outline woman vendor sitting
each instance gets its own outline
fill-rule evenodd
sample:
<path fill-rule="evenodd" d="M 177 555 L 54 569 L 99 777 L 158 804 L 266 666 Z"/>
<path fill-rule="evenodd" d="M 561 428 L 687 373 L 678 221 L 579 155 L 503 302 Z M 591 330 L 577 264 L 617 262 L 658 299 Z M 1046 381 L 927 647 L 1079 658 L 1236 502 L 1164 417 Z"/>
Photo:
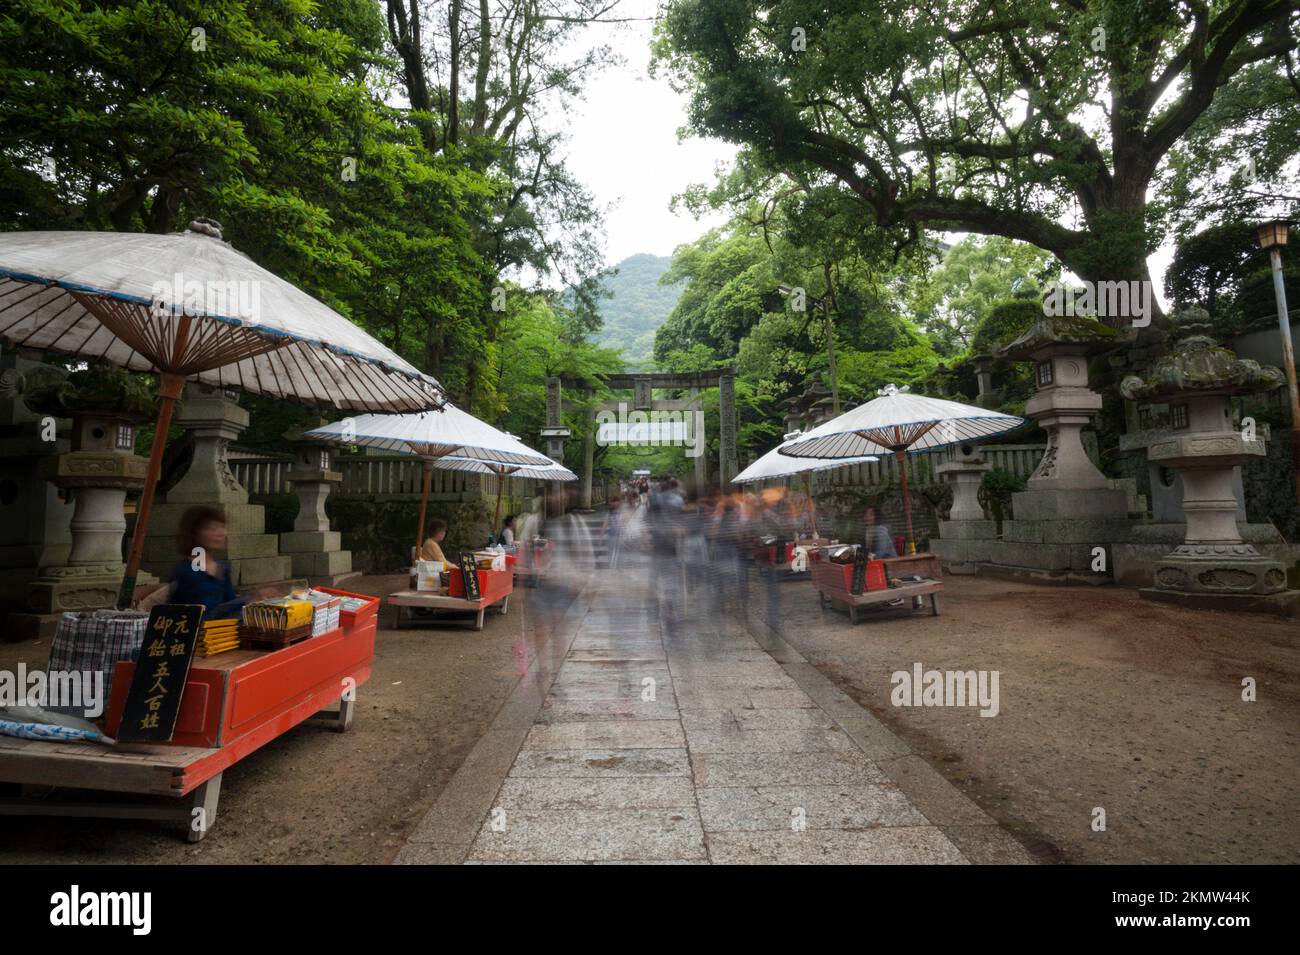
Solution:
<path fill-rule="evenodd" d="M 216 507 L 197 505 L 186 510 L 181 518 L 177 541 L 182 557 L 174 569 L 167 601 L 178 604 L 202 604 L 205 608 L 205 620 L 238 617 L 247 599 L 239 596 L 232 582 L 230 565 L 214 556 L 226 548 L 228 537 L 224 514 Z"/>
<path fill-rule="evenodd" d="M 427 537 L 421 547 L 417 558 L 426 561 L 438 561 L 446 564 L 447 560 L 439 544 L 446 537 L 447 521 L 440 519 L 434 519 L 429 522 Z"/>
<path fill-rule="evenodd" d="M 504 520 L 499 540 L 502 545 L 507 548 L 512 548 L 516 541 L 516 533 L 515 528 L 516 520 L 514 515 L 507 515 Z"/>

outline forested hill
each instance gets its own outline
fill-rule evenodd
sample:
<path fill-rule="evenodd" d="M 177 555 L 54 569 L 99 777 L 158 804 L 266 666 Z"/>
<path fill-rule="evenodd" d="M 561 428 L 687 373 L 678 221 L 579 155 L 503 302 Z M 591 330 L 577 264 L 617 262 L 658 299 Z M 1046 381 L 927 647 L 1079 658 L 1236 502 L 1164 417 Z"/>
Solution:
<path fill-rule="evenodd" d="M 669 257 L 638 253 L 617 264 L 615 273 L 603 282 L 612 296 L 599 304 L 605 322 L 600 337 L 601 344 L 622 348 L 629 364 L 649 363 L 652 357 L 655 332 L 673 309 L 682 290 L 682 285 L 662 286 L 657 283 L 672 261 Z"/>

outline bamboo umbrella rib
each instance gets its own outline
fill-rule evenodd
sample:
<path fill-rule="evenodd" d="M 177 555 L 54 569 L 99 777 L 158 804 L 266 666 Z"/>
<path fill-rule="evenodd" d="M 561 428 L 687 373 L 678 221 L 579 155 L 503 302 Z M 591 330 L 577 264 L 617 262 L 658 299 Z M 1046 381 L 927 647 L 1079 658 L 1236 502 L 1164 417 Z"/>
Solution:
<path fill-rule="evenodd" d="M 347 373 L 347 369 L 333 352 L 318 353 L 312 352 L 308 359 L 321 366 L 321 378 L 328 377 L 340 391 L 351 396 L 350 401 L 360 401 L 360 392 L 357 392 L 354 377 Z"/>
<path fill-rule="evenodd" d="M 357 403 L 361 403 L 361 395 L 357 388 L 354 377 L 348 373 L 348 369 L 338 356 L 331 352 L 326 359 L 321 359 L 327 371 L 340 389 L 348 389 Z M 367 372 L 355 378 L 371 377 L 385 385 L 385 391 L 391 393 L 384 375 L 375 375 Z"/>
<path fill-rule="evenodd" d="M 386 393 L 392 396 L 391 401 L 395 408 L 403 410 L 416 410 L 420 405 L 418 398 L 401 382 L 395 379 L 393 375 L 387 370 L 375 367 L 362 368 L 363 373 L 374 381 L 374 387 L 378 388 L 382 387 Z"/>
<path fill-rule="evenodd" d="M 314 399 L 323 398 L 324 390 L 320 388 L 321 378 L 319 374 L 314 374 L 314 369 L 310 360 L 306 359 L 301 350 L 295 347 L 284 351 L 290 357 L 302 378 L 303 383 L 310 389 Z M 351 405 L 353 400 L 345 396 L 345 400 Z"/>

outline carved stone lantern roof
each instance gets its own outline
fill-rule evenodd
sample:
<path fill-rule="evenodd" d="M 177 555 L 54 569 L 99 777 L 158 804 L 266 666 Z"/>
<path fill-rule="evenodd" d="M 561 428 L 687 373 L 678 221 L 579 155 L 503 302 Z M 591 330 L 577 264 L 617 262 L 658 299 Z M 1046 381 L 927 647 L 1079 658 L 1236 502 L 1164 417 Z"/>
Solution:
<path fill-rule="evenodd" d="M 1159 359 L 1144 378 L 1133 375 L 1123 378 L 1119 390 L 1128 400 L 1182 396 L 1233 395 L 1272 390 L 1285 382 L 1280 370 L 1237 355 L 1231 350 L 1220 345 L 1209 334 L 1209 315 L 1204 309 L 1193 307 L 1177 313 L 1174 318 L 1175 333 L 1179 338 L 1172 353 Z"/>
<path fill-rule="evenodd" d="M 1035 360 L 1046 350 L 1058 345 L 1071 345 L 1087 353 L 1104 350 L 1124 342 L 1128 338 L 1120 332 L 1091 317 L 1081 316 L 1049 316 L 1036 323 L 1011 342 L 996 349 L 995 356 L 1020 360 Z"/>

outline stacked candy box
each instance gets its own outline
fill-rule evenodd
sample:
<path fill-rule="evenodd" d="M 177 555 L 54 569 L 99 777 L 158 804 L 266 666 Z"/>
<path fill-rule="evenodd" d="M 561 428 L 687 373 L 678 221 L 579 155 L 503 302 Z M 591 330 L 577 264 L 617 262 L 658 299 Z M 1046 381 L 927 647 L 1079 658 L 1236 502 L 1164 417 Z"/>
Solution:
<path fill-rule="evenodd" d="M 205 621 L 201 624 L 196 650 L 197 656 L 208 657 L 238 649 L 240 643 L 240 625 L 238 619 L 233 617 Z"/>

